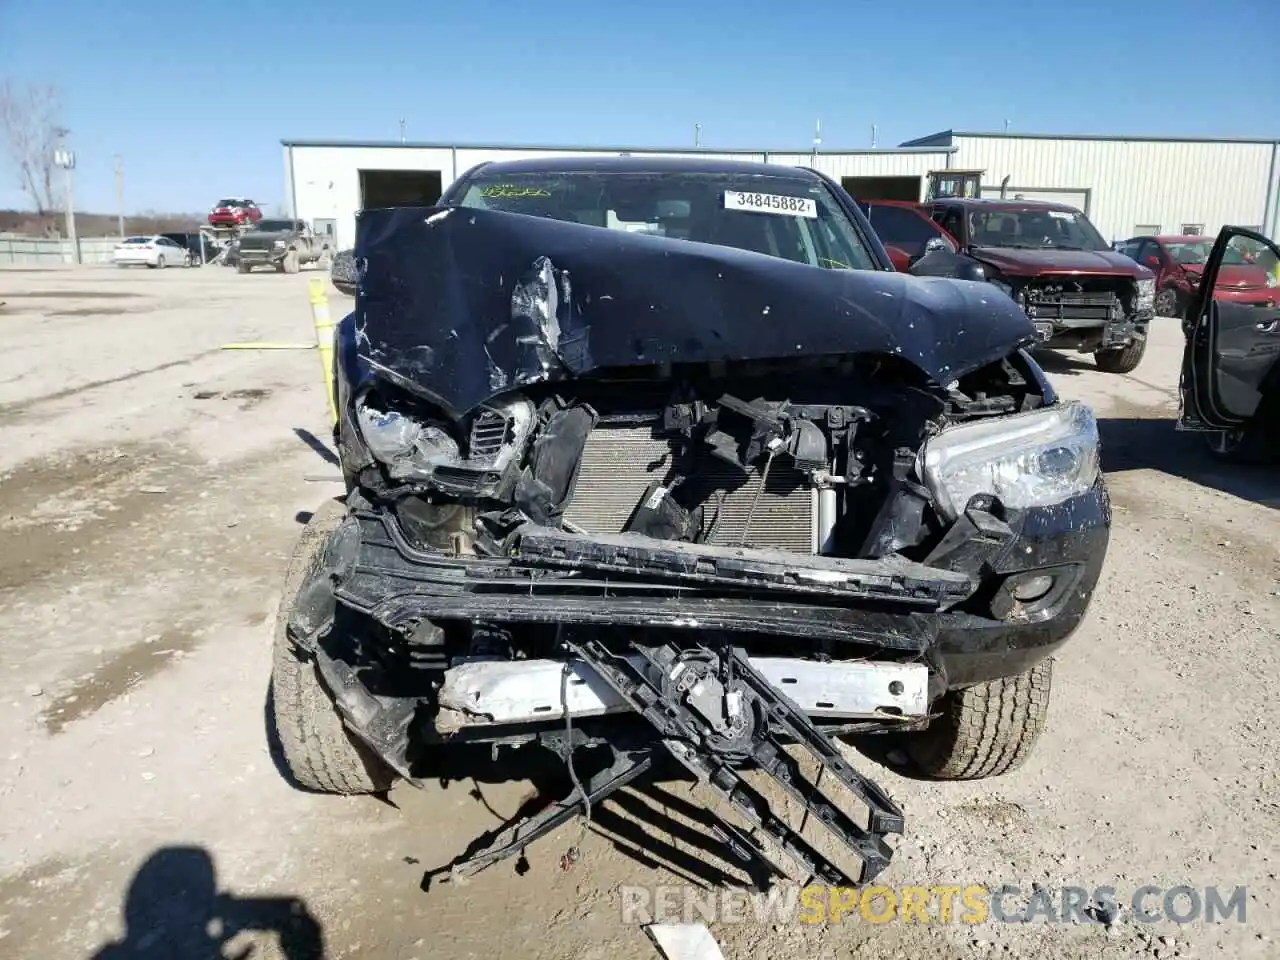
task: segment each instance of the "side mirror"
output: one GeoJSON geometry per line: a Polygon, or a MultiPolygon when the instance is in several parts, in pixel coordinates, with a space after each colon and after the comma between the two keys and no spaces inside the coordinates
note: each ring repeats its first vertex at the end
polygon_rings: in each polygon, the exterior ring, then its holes
{"type": "Polygon", "coordinates": [[[1145,261],[1145,265],[1155,270],[1159,270],[1161,267],[1161,262],[1158,256],[1148,256],[1145,261]]]}

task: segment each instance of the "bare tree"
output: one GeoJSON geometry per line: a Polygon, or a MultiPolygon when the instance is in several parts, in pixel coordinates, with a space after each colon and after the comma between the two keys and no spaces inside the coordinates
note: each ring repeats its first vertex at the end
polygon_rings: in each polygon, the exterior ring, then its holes
{"type": "Polygon", "coordinates": [[[21,87],[7,79],[0,85],[0,135],[4,140],[11,164],[18,176],[21,187],[34,203],[38,214],[45,215],[54,209],[54,152],[65,131],[61,123],[62,102],[60,90],[53,84],[26,84],[21,87]]]}

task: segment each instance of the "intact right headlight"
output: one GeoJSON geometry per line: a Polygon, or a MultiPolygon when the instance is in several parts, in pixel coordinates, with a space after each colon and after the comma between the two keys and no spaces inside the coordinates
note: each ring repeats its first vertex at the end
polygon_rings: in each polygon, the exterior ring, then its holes
{"type": "Polygon", "coordinates": [[[948,519],[956,519],[975,494],[995,495],[1009,509],[1051,506],[1090,490],[1099,475],[1099,440],[1095,418],[1090,408],[1078,402],[1071,402],[1024,414],[994,418],[950,427],[928,440],[918,455],[917,470],[934,499],[938,512],[948,519]]]}

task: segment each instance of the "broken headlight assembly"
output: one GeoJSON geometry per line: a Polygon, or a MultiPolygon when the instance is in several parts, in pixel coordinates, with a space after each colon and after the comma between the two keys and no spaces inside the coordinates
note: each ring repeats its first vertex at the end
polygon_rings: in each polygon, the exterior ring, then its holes
{"type": "Polygon", "coordinates": [[[1155,279],[1141,279],[1136,282],[1137,294],[1135,304],[1135,308],[1138,312],[1153,310],[1155,299],[1155,279]]]}
{"type": "Polygon", "coordinates": [[[440,471],[454,471],[456,481],[462,481],[465,474],[473,474],[478,483],[491,484],[500,481],[506,469],[522,455],[534,423],[535,411],[532,402],[520,397],[504,399],[481,406],[455,430],[452,425],[387,399],[381,392],[369,391],[356,402],[356,419],[360,434],[371,455],[385,467],[392,478],[404,480],[434,480],[440,471]]]}
{"type": "Polygon", "coordinates": [[[1091,489],[1099,474],[1099,440],[1096,422],[1091,409],[1077,401],[1031,412],[949,427],[928,440],[918,456],[917,471],[931,494],[940,516],[953,521],[976,494],[995,495],[1006,508],[1021,509],[1052,506],[1091,489]]]}

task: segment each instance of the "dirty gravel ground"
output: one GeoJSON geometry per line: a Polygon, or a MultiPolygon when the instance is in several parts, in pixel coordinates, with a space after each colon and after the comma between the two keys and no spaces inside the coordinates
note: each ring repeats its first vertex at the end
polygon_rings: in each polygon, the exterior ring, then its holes
{"type": "MultiPolygon", "coordinates": [[[[0,622],[6,624],[0,697],[0,956],[52,960],[102,955],[303,957],[322,941],[326,957],[652,957],[642,930],[621,920],[619,886],[738,876],[698,817],[699,795],[678,778],[647,784],[598,810],[576,866],[561,872],[556,861],[581,830],[573,825],[530,849],[526,874],[504,863],[463,886],[418,888],[424,869],[445,863],[529,796],[529,783],[496,783],[487,764],[466,779],[393,789],[388,801],[310,796],[291,789],[276,771],[263,725],[271,624],[283,569],[306,512],[341,490],[324,450],[325,412],[315,352],[221,352],[222,342],[257,339],[301,341],[311,336],[305,276],[239,275],[222,268],[136,272],[85,268],[0,273],[0,622]]],[[[1248,887],[1246,924],[1066,925],[871,924],[855,919],[828,926],[713,923],[727,957],[1263,957],[1280,955],[1280,799],[1274,681],[1280,673],[1280,474],[1227,471],[1208,462],[1195,439],[1173,432],[1180,337],[1174,321],[1163,321],[1141,368],[1129,377],[1099,375],[1088,357],[1046,361],[1061,392],[1093,403],[1101,418],[1116,519],[1109,561],[1089,619],[1058,660],[1048,731],[1026,767],[995,782],[958,784],[923,783],[850,753],[905,806],[908,829],[884,883],[1114,886],[1122,903],[1141,885],[1248,887]]],[[[333,293],[335,313],[351,302],[333,293]]]]}

